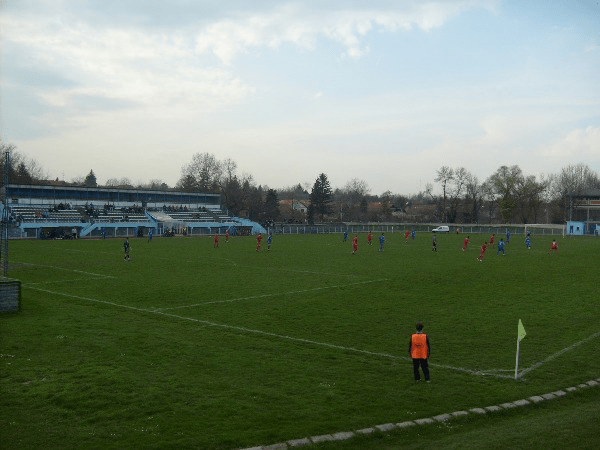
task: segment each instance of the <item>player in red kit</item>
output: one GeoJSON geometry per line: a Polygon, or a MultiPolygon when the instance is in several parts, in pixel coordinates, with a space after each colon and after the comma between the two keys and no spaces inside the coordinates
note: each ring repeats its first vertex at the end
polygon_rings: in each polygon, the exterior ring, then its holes
{"type": "Polygon", "coordinates": [[[259,233],[257,237],[257,244],[256,251],[259,252],[260,250],[261,245],[262,235],[259,233]]]}
{"type": "Polygon", "coordinates": [[[217,248],[219,245],[219,236],[218,231],[216,234],[215,232],[214,239],[214,248],[217,248]]]}
{"type": "Polygon", "coordinates": [[[490,237],[490,245],[493,249],[494,248],[495,234],[492,234],[490,237]]]}
{"type": "Polygon", "coordinates": [[[405,243],[409,242],[408,241],[408,240],[410,233],[407,229],[405,232],[405,243]]]}
{"type": "Polygon", "coordinates": [[[550,253],[554,252],[558,253],[558,242],[557,244],[556,240],[553,240],[551,244],[551,246],[549,252],[550,253]]]}
{"type": "Polygon", "coordinates": [[[484,257],[485,252],[488,246],[487,241],[483,243],[480,250],[480,254],[478,258],[479,261],[482,262],[484,257]]]}
{"type": "Polygon", "coordinates": [[[352,240],[352,254],[356,254],[355,253],[358,249],[358,235],[355,235],[353,239],[352,240]]]}
{"type": "Polygon", "coordinates": [[[463,252],[466,251],[467,247],[469,243],[469,236],[466,236],[468,237],[464,238],[463,248],[463,252]]]}
{"type": "Polygon", "coordinates": [[[367,237],[368,244],[369,246],[372,245],[372,234],[369,230],[367,237]]]}

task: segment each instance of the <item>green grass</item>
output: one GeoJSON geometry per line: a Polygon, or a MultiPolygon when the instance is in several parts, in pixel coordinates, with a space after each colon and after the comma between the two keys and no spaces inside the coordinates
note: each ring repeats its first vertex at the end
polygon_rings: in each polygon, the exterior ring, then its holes
{"type": "Polygon", "coordinates": [[[573,448],[594,450],[598,448],[597,426],[600,421],[600,409],[598,405],[600,394],[597,389],[572,394],[568,397],[543,404],[510,410],[484,417],[472,415],[447,422],[364,436],[358,436],[350,440],[333,443],[324,443],[313,447],[320,450],[374,450],[433,449],[431,448],[485,450],[524,449],[558,449],[573,448]]]}
{"type": "MultiPolygon", "coordinates": [[[[255,252],[255,238],[236,237],[214,249],[211,238],[132,239],[132,261],[122,261],[122,240],[41,241],[10,241],[10,276],[23,282],[21,313],[0,317],[0,426],[3,448],[242,448],[408,420],[517,400],[569,387],[600,376],[599,336],[600,305],[597,286],[600,240],[591,238],[559,239],[560,254],[547,254],[552,237],[534,235],[532,250],[526,250],[520,235],[513,235],[504,257],[489,249],[482,264],[476,261],[484,236],[475,235],[467,252],[461,252],[463,236],[439,235],[437,254],[431,251],[430,236],[422,233],[405,245],[403,235],[387,233],[385,252],[366,246],[366,234],[360,235],[359,253],[351,255],[350,243],[343,243],[341,235],[275,236],[272,251],[255,252]],[[414,384],[407,345],[417,320],[422,320],[432,343],[431,384],[414,384]],[[530,369],[520,381],[513,380],[518,318],[522,320],[528,335],[521,343],[520,369],[530,369]]],[[[600,394],[593,389],[560,400],[481,418],[469,416],[448,426],[433,426],[322,445],[326,448],[463,448],[465,443],[481,449],[494,438],[512,448],[521,428],[535,446],[560,449],[560,436],[571,436],[570,441],[600,445],[595,429],[598,422],[600,394]],[[536,437],[540,432],[555,437],[545,443],[536,437]]]]}

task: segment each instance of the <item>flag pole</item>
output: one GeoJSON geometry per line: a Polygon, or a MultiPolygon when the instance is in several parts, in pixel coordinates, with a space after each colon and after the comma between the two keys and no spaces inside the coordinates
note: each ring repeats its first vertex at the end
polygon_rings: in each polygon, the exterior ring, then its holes
{"type": "Polygon", "coordinates": [[[521,319],[519,319],[518,326],[517,346],[516,359],[515,376],[515,380],[519,379],[518,378],[518,369],[520,350],[520,341],[526,336],[526,332],[523,326],[521,319]]]}
{"type": "Polygon", "coordinates": [[[519,379],[518,378],[518,366],[519,362],[520,346],[520,340],[518,337],[517,342],[516,360],[515,375],[515,380],[519,379]]]}

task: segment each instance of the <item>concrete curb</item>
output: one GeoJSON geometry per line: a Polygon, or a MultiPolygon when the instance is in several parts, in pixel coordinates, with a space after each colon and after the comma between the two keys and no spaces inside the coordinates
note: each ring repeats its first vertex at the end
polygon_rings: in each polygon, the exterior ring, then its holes
{"type": "Polygon", "coordinates": [[[432,417],[419,419],[397,423],[389,423],[377,425],[373,427],[365,428],[353,431],[339,432],[329,434],[290,440],[284,443],[280,443],[264,446],[256,446],[247,448],[242,450],[286,450],[295,448],[308,446],[322,442],[333,441],[341,441],[350,439],[358,435],[366,435],[374,433],[408,428],[414,426],[445,422],[451,420],[456,417],[462,417],[470,414],[483,415],[504,410],[512,409],[551,400],[565,396],[571,392],[592,387],[600,386],[600,377],[575,386],[569,387],[565,389],[514,401],[505,403],[498,405],[492,405],[481,408],[472,408],[467,411],[459,411],[437,415],[432,417]]]}

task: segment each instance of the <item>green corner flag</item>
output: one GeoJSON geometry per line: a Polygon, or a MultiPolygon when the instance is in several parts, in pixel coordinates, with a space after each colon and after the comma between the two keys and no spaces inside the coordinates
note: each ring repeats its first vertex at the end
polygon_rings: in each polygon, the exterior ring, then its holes
{"type": "Polygon", "coordinates": [[[526,336],[526,332],[522,323],[521,319],[519,319],[518,326],[518,341],[520,341],[526,336]]]}

